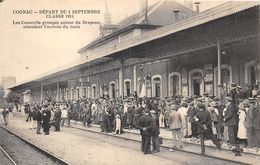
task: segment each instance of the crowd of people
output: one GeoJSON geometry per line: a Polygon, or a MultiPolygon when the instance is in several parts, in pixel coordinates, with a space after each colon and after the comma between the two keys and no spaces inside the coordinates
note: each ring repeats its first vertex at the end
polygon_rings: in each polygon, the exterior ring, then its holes
{"type": "Polygon", "coordinates": [[[37,134],[40,134],[41,126],[46,136],[49,134],[49,130],[52,124],[56,131],[60,131],[60,127],[66,126],[70,126],[70,120],[82,121],[83,125],[89,127],[93,124],[99,124],[101,132],[119,134],[123,133],[124,129],[135,129],[139,130],[142,137],[142,142],[141,149],[144,154],[159,152],[161,140],[160,133],[160,129],[166,129],[172,131],[173,141],[173,146],[169,151],[174,151],[179,148],[183,148],[182,142],[182,138],[191,138],[192,141],[200,141],[206,139],[211,139],[220,150],[222,141],[227,141],[231,148],[239,144],[244,147],[249,147],[258,149],[260,145],[260,92],[257,85],[253,89],[249,88],[243,90],[239,85],[231,84],[231,88],[228,94],[220,84],[219,89],[219,97],[212,97],[206,92],[201,96],[183,97],[177,96],[160,98],[146,97],[140,98],[134,95],[124,99],[111,99],[104,97],[95,99],[91,98],[83,98],[79,100],[70,102],[63,99],[58,102],[48,100],[44,100],[41,104],[25,104],[25,111],[28,115],[27,121],[31,123],[30,129],[37,128],[37,134]],[[152,150],[150,148],[152,142],[152,150]]]}

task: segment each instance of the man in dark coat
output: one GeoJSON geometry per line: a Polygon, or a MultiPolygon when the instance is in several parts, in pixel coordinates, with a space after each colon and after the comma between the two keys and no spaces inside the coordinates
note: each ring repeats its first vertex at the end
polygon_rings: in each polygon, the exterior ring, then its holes
{"type": "Polygon", "coordinates": [[[4,106],[2,113],[4,121],[4,124],[7,125],[8,123],[8,117],[9,113],[6,102],[5,101],[4,106]]]}
{"type": "Polygon", "coordinates": [[[225,122],[225,124],[228,128],[229,140],[231,144],[231,145],[235,145],[236,137],[236,130],[238,123],[238,119],[236,107],[232,102],[232,98],[228,97],[227,96],[226,101],[227,101],[226,106],[227,109],[225,113],[223,121],[225,122]]]}
{"type": "Polygon", "coordinates": [[[189,117],[189,121],[191,124],[192,140],[195,140],[197,137],[198,136],[197,131],[197,125],[194,118],[199,110],[197,106],[195,107],[194,103],[192,103],[189,107],[187,114],[189,117]]]}
{"type": "Polygon", "coordinates": [[[42,118],[42,114],[39,108],[40,108],[39,106],[36,110],[36,114],[37,128],[36,126],[37,130],[36,128],[37,134],[42,134],[40,133],[42,118]]]}
{"type": "Polygon", "coordinates": [[[237,93],[237,88],[235,83],[232,83],[231,85],[231,89],[229,93],[229,95],[232,99],[232,103],[236,105],[237,105],[238,101],[236,97],[237,93]]]}
{"type": "Polygon", "coordinates": [[[151,110],[150,113],[153,119],[153,125],[151,133],[152,143],[153,148],[152,153],[156,153],[160,151],[160,147],[159,136],[160,132],[159,127],[159,118],[156,113],[158,113],[154,110],[151,110]]]}
{"type": "Polygon", "coordinates": [[[251,85],[250,84],[246,84],[246,88],[244,92],[245,97],[247,98],[252,97],[252,92],[251,85]]]}
{"type": "Polygon", "coordinates": [[[58,131],[59,133],[60,129],[61,115],[61,111],[59,107],[59,106],[56,105],[54,115],[55,127],[55,131],[58,131]]]}
{"type": "Polygon", "coordinates": [[[153,119],[150,115],[149,117],[149,110],[145,110],[144,114],[145,115],[141,117],[138,123],[139,128],[141,133],[142,139],[141,146],[141,150],[142,150],[144,154],[148,154],[151,153],[150,149],[151,133],[153,125],[153,119]]]}
{"type": "MultiPolygon", "coordinates": [[[[199,112],[196,114],[195,119],[196,122],[198,126],[198,132],[200,136],[201,140],[201,144],[203,147],[204,143],[204,140],[205,136],[209,137],[216,146],[220,149],[221,147],[221,145],[217,138],[213,135],[212,126],[212,121],[209,112],[205,110],[205,106],[201,103],[198,103],[199,112]]],[[[205,154],[204,146],[202,152],[202,154],[205,154]]]]}
{"type": "Polygon", "coordinates": [[[253,118],[254,120],[254,114],[253,114],[255,111],[255,103],[254,98],[250,97],[248,98],[249,102],[249,105],[245,104],[245,107],[248,107],[246,112],[245,125],[246,129],[246,133],[247,137],[248,147],[255,147],[254,129],[253,127],[254,123],[253,118]]]}
{"type": "Polygon", "coordinates": [[[43,122],[42,124],[43,130],[45,133],[45,135],[49,135],[50,124],[49,121],[50,123],[51,112],[49,107],[47,106],[49,105],[43,105],[45,106],[43,111],[42,114],[42,118],[43,122]]]}
{"type": "Polygon", "coordinates": [[[84,126],[85,126],[87,122],[87,126],[90,127],[91,119],[92,115],[91,106],[92,105],[90,101],[88,104],[87,104],[83,107],[84,119],[84,126]]]}

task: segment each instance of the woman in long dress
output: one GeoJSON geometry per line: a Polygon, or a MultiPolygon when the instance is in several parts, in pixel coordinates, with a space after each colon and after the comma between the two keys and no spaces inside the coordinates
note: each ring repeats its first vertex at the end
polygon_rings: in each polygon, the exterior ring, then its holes
{"type": "Polygon", "coordinates": [[[238,132],[237,137],[240,139],[242,144],[246,146],[247,144],[247,138],[246,131],[245,122],[246,114],[245,110],[244,105],[243,103],[240,103],[239,108],[239,119],[238,128],[238,132]]]}

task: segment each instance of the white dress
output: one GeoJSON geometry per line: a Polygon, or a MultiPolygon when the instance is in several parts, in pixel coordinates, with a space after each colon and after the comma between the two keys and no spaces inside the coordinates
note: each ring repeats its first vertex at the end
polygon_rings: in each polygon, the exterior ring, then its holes
{"type": "Polygon", "coordinates": [[[246,115],[245,111],[241,110],[238,111],[240,111],[239,116],[238,131],[237,137],[240,139],[247,139],[246,132],[245,121],[246,115]]]}

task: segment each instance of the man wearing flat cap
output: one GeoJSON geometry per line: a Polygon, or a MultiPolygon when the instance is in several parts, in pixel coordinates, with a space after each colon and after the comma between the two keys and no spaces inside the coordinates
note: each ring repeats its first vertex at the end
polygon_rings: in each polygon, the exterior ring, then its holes
{"type": "Polygon", "coordinates": [[[151,136],[153,125],[153,119],[150,115],[149,117],[149,111],[147,108],[144,112],[144,116],[143,116],[139,119],[138,126],[139,127],[142,139],[141,144],[141,149],[142,151],[145,155],[151,153],[150,146],[151,136]]]}

